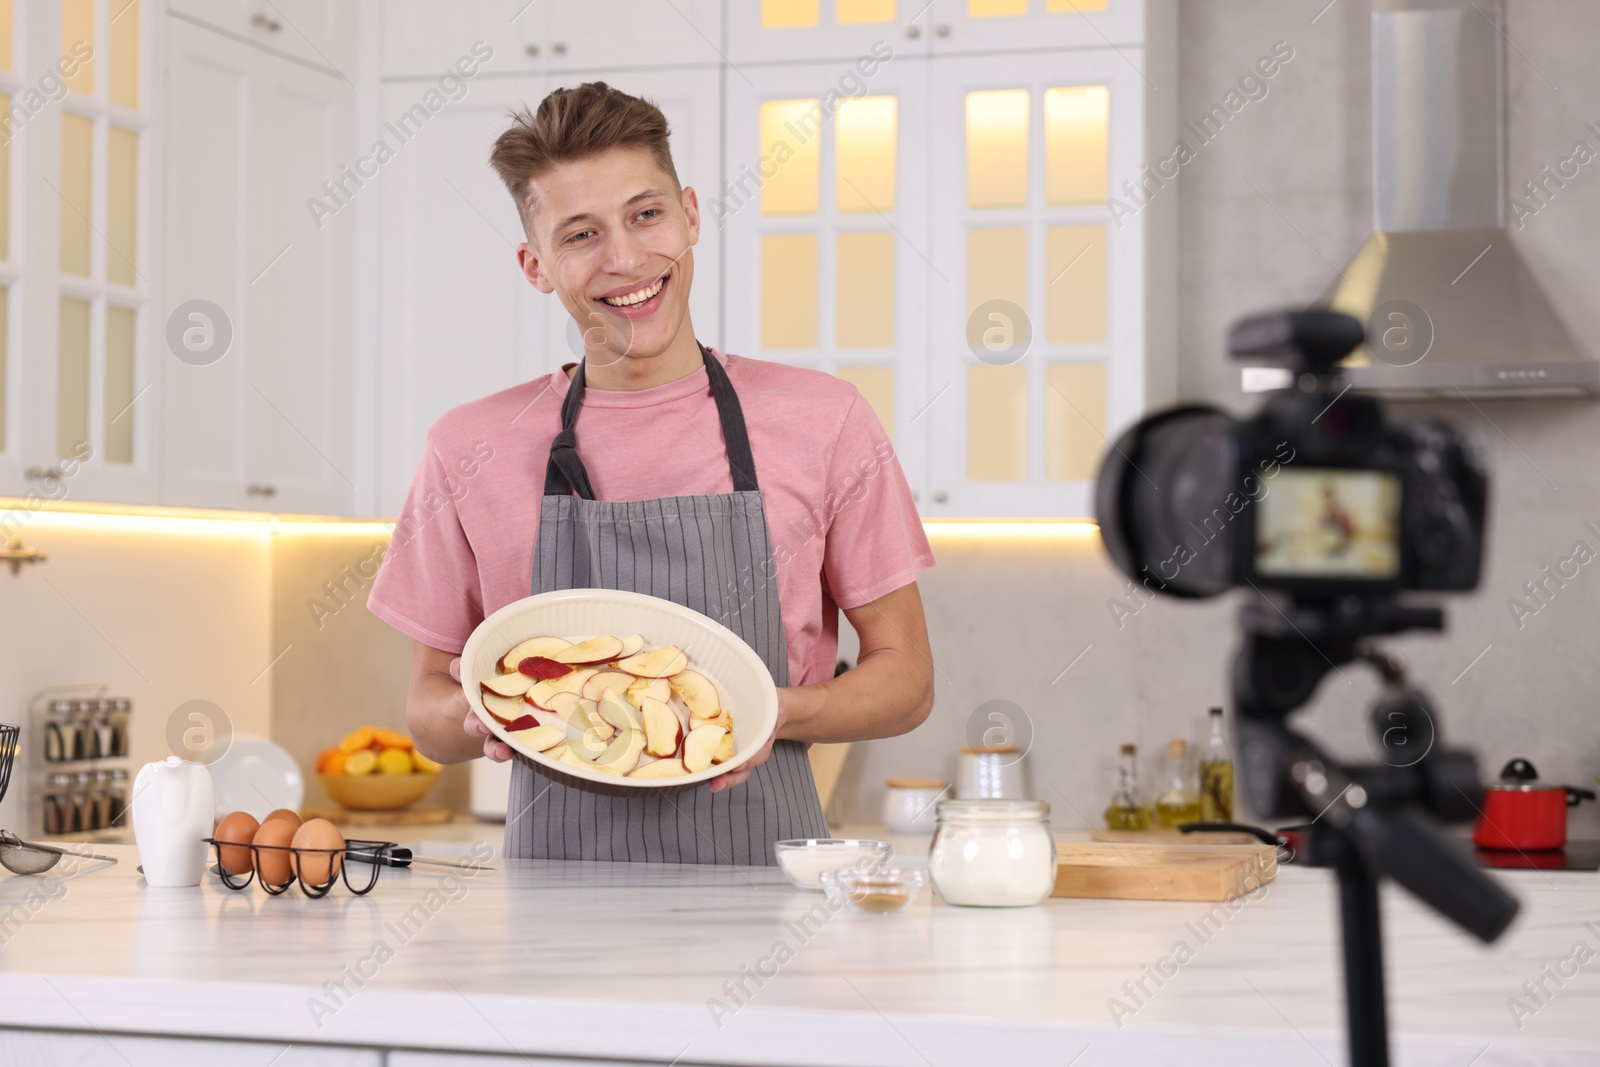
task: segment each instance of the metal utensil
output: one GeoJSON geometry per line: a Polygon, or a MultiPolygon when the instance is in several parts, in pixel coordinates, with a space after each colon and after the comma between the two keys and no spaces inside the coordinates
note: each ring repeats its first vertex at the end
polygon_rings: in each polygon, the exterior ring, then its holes
{"type": "Polygon", "coordinates": [[[41,874],[55,867],[62,857],[68,855],[81,859],[88,859],[114,863],[118,862],[116,858],[97,854],[75,852],[54,846],[25,842],[10,831],[0,830],[0,865],[15,874],[30,875],[41,874]]]}
{"type": "Polygon", "coordinates": [[[17,725],[0,723],[0,800],[4,799],[9,782],[12,767],[19,743],[20,729],[17,725]]]}
{"type": "Polygon", "coordinates": [[[417,864],[431,865],[465,870],[482,871],[489,871],[494,869],[466,862],[415,856],[409,848],[396,847],[381,850],[376,852],[356,849],[348,849],[346,855],[349,860],[393,867],[407,867],[417,864]]]}

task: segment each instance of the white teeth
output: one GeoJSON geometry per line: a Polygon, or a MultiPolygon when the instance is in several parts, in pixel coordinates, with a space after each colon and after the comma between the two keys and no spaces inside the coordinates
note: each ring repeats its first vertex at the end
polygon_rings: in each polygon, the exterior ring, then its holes
{"type": "Polygon", "coordinates": [[[601,298],[603,302],[613,306],[632,306],[646,301],[658,293],[665,282],[665,275],[652,286],[621,297],[609,298],[601,298]]]}

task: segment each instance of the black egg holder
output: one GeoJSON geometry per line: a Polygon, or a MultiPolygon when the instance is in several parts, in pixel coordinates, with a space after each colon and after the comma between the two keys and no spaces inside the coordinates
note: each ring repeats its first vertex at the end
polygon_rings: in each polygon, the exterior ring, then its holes
{"type": "Polygon", "coordinates": [[[244,890],[257,879],[262,851],[288,853],[291,875],[288,881],[279,886],[268,885],[264,880],[259,883],[270,895],[281,895],[297,882],[306,896],[315,899],[325,897],[341,879],[354,895],[364,895],[374,888],[383,867],[392,865],[392,852],[398,845],[394,842],[349,839],[343,848],[323,849],[292,846],[220,842],[213,838],[206,838],[205,843],[212,846],[215,859],[215,871],[224,886],[233,890],[244,890]],[[337,865],[339,871],[323,884],[312,885],[300,878],[302,855],[326,856],[330,865],[337,865]],[[223,848],[250,850],[251,863],[249,873],[236,874],[229,872],[222,864],[223,848]],[[354,882],[349,878],[352,862],[363,864],[370,869],[370,876],[363,882],[359,879],[354,882]]]}

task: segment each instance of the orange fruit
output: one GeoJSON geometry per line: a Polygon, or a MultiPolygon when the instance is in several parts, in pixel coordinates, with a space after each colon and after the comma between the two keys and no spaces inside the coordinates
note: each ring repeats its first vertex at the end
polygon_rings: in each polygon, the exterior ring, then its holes
{"type": "Polygon", "coordinates": [[[349,755],[344,766],[344,773],[349,776],[360,776],[372,773],[378,768],[378,755],[370,749],[361,749],[349,755]]]}
{"type": "Polygon", "coordinates": [[[375,732],[375,742],[379,748],[387,750],[392,749],[412,750],[413,746],[412,740],[405,734],[385,728],[378,728],[375,732]]]}
{"type": "Polygon", "coordinates": [[[353,753],[359,750],[371,747],[374,742],[375,736],[374,727],[364,726],[353,731],[340,741],[338,747],[346,753],[353,753]]]}
{"type": "Polygon", "coordinates": [[[318,771],[325,774],[334,775],[343,774],[350,755],[336,748],[331,750],[332,754],[326,762],[326,766],[319,766],[318,771]]]}
{"type": "Polygon", "coordinates": [[[321,751],[316,760],[315,767],[316,773],[339,773],[327,769],[335,756],[340,757],[342,762],[343,751],[336,746],[331,746],[321,751]]]}

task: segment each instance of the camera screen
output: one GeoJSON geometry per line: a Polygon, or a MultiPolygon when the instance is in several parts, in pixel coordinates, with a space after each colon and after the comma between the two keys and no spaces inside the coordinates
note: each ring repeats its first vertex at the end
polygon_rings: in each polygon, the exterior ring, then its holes
{"type": "Polygon", "coordinates": [[[1273,479],[1270,491],[1260,499],[1256,530],[1255,569],[1259,575],[1312,578],[1394,579],[1399,573],[1399,527],[1401,492],[1399,475],[1389,471],[1322,468],[1297,470],[1284,468],[1273,479]]]}

